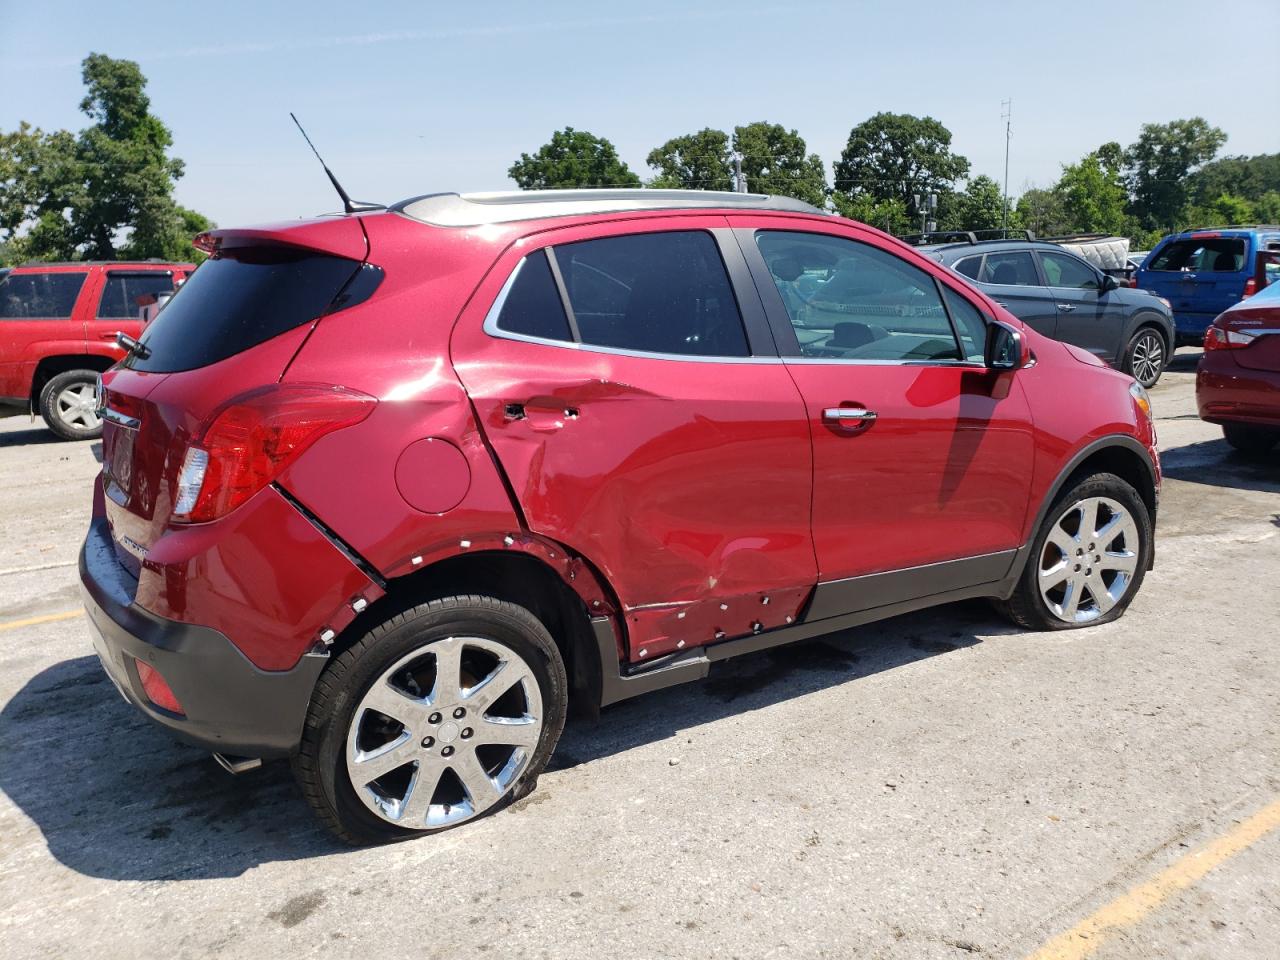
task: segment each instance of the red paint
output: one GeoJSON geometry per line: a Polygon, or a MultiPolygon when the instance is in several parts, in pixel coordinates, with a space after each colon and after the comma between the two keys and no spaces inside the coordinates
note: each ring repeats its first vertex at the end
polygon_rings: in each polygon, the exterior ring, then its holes
{"type": "MultiPolygon", "coordinates": [[[[206,368],[158,376],[123,370],[107,375],[107,389],[141,412],[142,425],[128,454],[133,483],[124,502],[102,501],[115,530],[145,551],[137,603],[160,615],[218,628],[264,669],[290,667],[324,628],[343,629],[354,597],[377,600],[380,590],[271,486],[224,517],[191,527],[171,522],[173,487],[184,450],[228,399],[267,384],[333,384],[378,399],[366,420],[325,435],[285,467],[275,481],[387,580],[421,574],[450,556],[518,551],[538,558],[578,594],[589,614],[613,617],[621,656],[633,662],[786,624],[799,616],[818,581],[1010,549],[1027,541],[1036,512],[1068,459],[1094,439],[1117,433],[1140,439],[1154,458],[1154,437],[1128,395],[1129,378],[1079,359],[1064,346],[1023,329],[1036,364],[1013,373],[954,367],[699,361],[621,355],[494,338],[482,331],[483,320],[519,258],[544,245],[639,231],[725,228],[726,214],[632,212],[474,228],[439,229],[391,213],[216,233],[223,243],[291,243],[360,258],[365,251],[385,276],[373,297],[206,368]],[[855,403],[878,411],[881,420],[857,431],[826,427],[821,409],[855,403]],[[507,404],[523,404],[525,416],[508,416],[507,404]]],[[[732,224],[826,232],[875,244],[927,271],[990,314],[1021,329],[1021,323],[940,266],[877,231],[831,217],[761,213],[733,216],[732,224]]],[[[103,452],[110,463],[121,432],[109,424],[103,452]]]]}
{"type": "Polygon", "coordinates": [[[1204,353],[1197,368],[1196,392],[1199,414],[1202,419],[1219,424],[1236,423],[1280,427],[1280,333],[1261,336],[1251,335],[1254,330],[1280,330],[1280,298],[1270,296],[1263,299],[1255,298],[1224,311],[1207,330],[1204,353]]]}

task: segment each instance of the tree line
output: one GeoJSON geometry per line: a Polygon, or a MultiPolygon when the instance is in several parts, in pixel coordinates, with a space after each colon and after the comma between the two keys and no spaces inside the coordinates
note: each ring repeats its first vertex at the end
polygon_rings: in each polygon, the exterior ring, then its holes
{"type": "Polygon", "coordinates": [[[736,153],[749,191],[794,197],[898,234],[921,229],[921,197],[937,195],[936,223],[939,230],[1032,230],[1039,236],[1102,233],[1131,237],[1136,247],[1148,248],[1166,232],[1200,226],[1280,220],[1280,154],[1217,157],[1228,138],[1201,117],[1143,126],[1136,141],[1127,147],[1111,141],[1064,168],[1056,184],[1027,190],[1006,209],[1000,185],[987,175],[971,176],[970,160],[952,150],[952,133],[935,118],[882,112],[853,127],[828,182],[823,163],[796,130],[763,121],[735,127],[732,133],[711,128],[671,138],[646,155],[653,175],[645,181],[627,166],[608,139],[566,126],[533,154],[523,153],[507,172],[523,190],[581,187],[638,187],[733,190],[736,153]]]}

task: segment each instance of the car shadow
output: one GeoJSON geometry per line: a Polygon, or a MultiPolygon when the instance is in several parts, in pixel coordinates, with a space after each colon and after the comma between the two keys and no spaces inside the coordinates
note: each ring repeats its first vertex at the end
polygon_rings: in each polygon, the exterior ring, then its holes
{"type": "Polygon", "coordinates": [[[1162,451],[1160,457],[1162,474],[1167,479],[1228,488],[1269,492],[1280,492],[1280,446],[1266,454],[1250,455],[1237,452],[1223,438],[1192,443],[1162,451]]]}
{"type": "MultiPolygon", "coordinates": [[[[204,751],[177,743],[125,704],[92,655],[60,662],[30,679],[0,711],[0,788],[40,830],[51,854],[63,865],[85,875],[114,880],[203,879],[234,877],[262,863],[330,855],[347,849],[327,835],[304,804],[285,763],[274,763],[235,778],[221,771],[204,751]]],[[[983,601],[970,601],[902,617],[716,665],[707,679],[628,701],[604,711],[599,720],[572,719],[549,768],[560,771],[670,737],[695,727],[825,689],[848,686],[848,696],[858,696],[858,682],[873,674],[982,643],[981,636],[1014,632],[983,601]]]]}
{"type": "Polygon", "coordinates": [[[1193,348],[1183,347],[1171,357],[1165,368],[1166,371],[1181,372],[1195,372],[1198,364],[1203,354],[1203,350],[1199,348],[1193,348]]]}
{"type": "Polygon", "coordinates": [[[36,445],[49,445],[65,442],[42,424],[26,429],[0,431],[0,448],[36,445]]]}

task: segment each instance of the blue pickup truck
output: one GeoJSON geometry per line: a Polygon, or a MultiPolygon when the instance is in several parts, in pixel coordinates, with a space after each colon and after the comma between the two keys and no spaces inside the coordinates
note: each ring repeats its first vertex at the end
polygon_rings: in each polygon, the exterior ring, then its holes
{"type": "Polygon", "coordinates": [[[1171,303],[1178,344],[1200,344],[1207,328],[1221,312],[1257,291],[1265,280],[1258,279],[1259,253],[1280,250],[1280,225],[1227,227],[1193,230],[1167,236],[1153,249],[1135,273],[1134,285],[1163,297],[1171,303]]]}

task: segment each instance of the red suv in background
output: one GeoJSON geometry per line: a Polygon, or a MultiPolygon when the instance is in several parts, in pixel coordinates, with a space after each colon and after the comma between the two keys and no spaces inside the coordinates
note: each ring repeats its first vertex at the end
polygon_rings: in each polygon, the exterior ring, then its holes
{"type": "Polygon", "coordinates": [[[40,413],[51,430],[65,440],[91,439],[101,434],[101,422],[95,409],[94,390],[97,375],[124,356],[125,351],[114,343],[117,331],[137,338],[141,330],[139,297],[149,300],[169,293],[194,269],[194,265],[150,262],[118,262],[36,263],[0,271],[0,414],[17,410],[40,413]]]}
{"type": "Polygon", "coordinates": [[[649,190],[425,196],[379,212],[208,234],[201,241],[212,255],[142,335],[143,346],[103,377],[104,456],[79,574],[104,669],[139,711],[238,770],[264,757],[292,757],[304,794],[320,817],[344,839],[364,843],[449,827],[494,810],[531,790],[557,742],[571,702],[587,710],[706,675],[713,662],[935,604],[990,596],[1026,628],[1057,629],[1108,623],[1127,609],[1150,566],[1160,477],[1150,408],[1143,388],[1083,350],[1039,336],[952,272],[881,232],[781,197],[649,190]]]}

